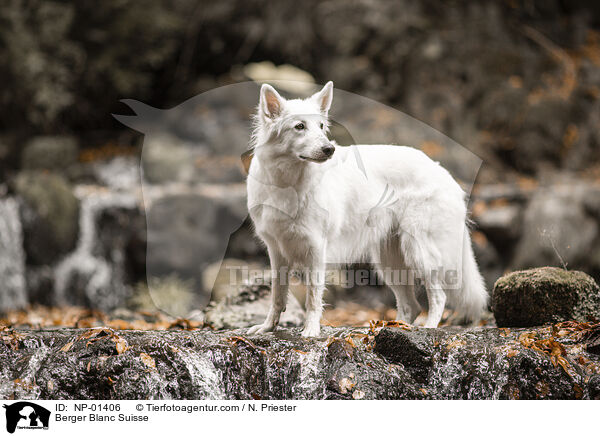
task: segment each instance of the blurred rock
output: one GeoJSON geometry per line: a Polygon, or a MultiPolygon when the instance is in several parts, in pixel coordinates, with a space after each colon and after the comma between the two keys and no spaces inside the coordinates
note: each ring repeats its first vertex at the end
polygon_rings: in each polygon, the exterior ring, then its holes
{"type": "Polygon", "coordinates": [[[73,136],[44,136],[32,138],[24,147],[22,155],[22,168],[26,170],[45,170],[65,172],[77,162],[78,156],[78,146],[77,141],[73,136]]]}
{"type": "Polygon", "coordinates": [[[75,249],[57,263],[54,269],[54,302],[59,305],[76,305],[108,311],[120,306],[124,306],[132,291],[128,268],[131,260],[135,258],[127,253],[128,244],[134,239],[135,231],[124,232],[121,225],[133,215],[124,211],[139,208],[136,197],[129,194],[119,194],[91,188],[80,187],[78,194],[81,199],[81,208],[79,226],[80,232],[75,249]]]}
{"type": "Polygon", "coordinates": [[[33,172],[22,172],[17,177],[14,184],[15,191],[23,201],[21,214],[24,236],[24,245],[27,257],[27,263],[37,265],[54,263],[75,247],[78,233],[79,202],[73,193],[71,186],[59,175],[53,173],[33,172]]]}
{"type": "Polygon", "coordinates": [[[473,249],[477,263],[485,281],[486,289],[491,290],[493,284],[502,274],[503,270],[503,266],[506,260],[501,257],[497,250],[482,232],[474,231],[472,234],[473,249]]]}
{"type": "Polygon", "coordinates": [[[491,240],[495,247],[499,247],[504,253],[506,248],[512,246],[521,234],[521,214],[522,208],[516,204],[507,204],[505,205],[488,207],[475,218],[478,228],[491,240]]]}
{"type": "Polygon", "coordinates": [[[301,94],[306,93],[312,90],[314,85],[314,78],[311,74],[296,67],[288,64],[276,66],[271,62],[265,61],[266,62],[252,63],[244,66],[244,73],[251,79],[260,83],[272,81],[284,81],[278,86],[285,91],[301,94]]]}
{"type": "Polygon", "coordinates": [[[248,217],[241,226],[241,227],[232,234],[227,249],[227,257],[239,258],[249,260],[267,260],[267,255],[266,249],[262,244],[259,239],[255,234],[253,229],[253,225],[250,218],[248,217]]]}
{"type": "Polygon", "coordinates": [[[576,181],[568,180],[542,187],[534,193],[524,212],[522,236],[515,248],[515,254],[510,266],[513,270],[547,265],[562,266],[579,269],[595,276],[600,272],[600,259],[594,255],[600,241],[600,222],[595,214],[593,204],[600,204],[600,188],[594,185],[576,181]]]}
{"type": "Polygon", "coordinates": [[[571,320],[583,322],[597,320],[600,313],[600,289],[594,280],[585,273],[578,271],[566,271],[559,268],[545,267],[530,270],[514,272],[502,277],[495,283],[492,299],[492,306],[497,325],[501,327],[527,327],[543,325],[547,323],[571,320]]]}
{"type": "Polygon", "coordinates": [[[114,190],[135,190],[141,185],[140,172],[140,162],[138,158],[134,157],[128,157],[120,156],[109,160],[97,162],[92,165],[92,170],[96,180],[106,186],[114,190]]]}
{"type": "MultiPolygon", "coordinates": [[[[202,271],[209,265],[224,258],[230,235],[242,225],[247,215],[245,196],[234,193],[227,195],[223,193],[213,196],[186,193],[162,195],[151,202],[146,210],[148,236],[147,263],[148,275],[157,277],[174,274],[185,280],[192,280],[197,291],[202,291],[202,271]]],[[[207,304],[211,288],[204,290],[207,304]]]]}
{"type": "Polygon", "coordinates": [[[122,264],[126,275],[126,283],[133,283],[146,278],[146,249],[147,237],[145,213],[137,203],[116,203],[108,205],[98,212],[96,219],[97,245],[94,250],[99,255],[113,263],[122,264]]]}
{"type": "Polygon", "coordinates": [[[28,265],[26,269],[26,286],[28,291],[29,303],[33,305],[56,306],[57,302],[55,297],[54,288],[54,265],[28,265]]]}
{"type": "Polygon", "coordinates": [[[149,135],[145,138],[142,155],[142,166],[144,179],[151,183],[162,183],[178,181],[183,182],[191,180],[194,170],[194,165],[192,153],[188,146],[182,145],[180,140],[173,136],[164,135],[149,135]]]}
{"type": "Polygon", "coordinates": [[[0,312],[8,310],[19,309],[23,308],[28,302],[28,298],[25,283],[25,255],[23,249],[23,238],[18,205],[14,198],[0,198],[0,281],[1,285],[0,298],[0,312]]]}
{"type": "MultiPolygon", "coordinates": [[[[218,330],[223,329],[229,329],[244,328],[263,323],[268,313],[270,306],[270,286],[260,281],[239,287],[237,295],[231,295],[223,300],[211,302],[205,310],[205,322],[218,330]]],[[[304,324],[304,310],[290,292],[285,312],[281,314],[280,327],[298,327],[304,324]]]]}
{"type": "Polygon", "coordinates": [[[207,266],[202,273],[203,289],[212,289],[211,298],[212,301],[220,301],[237,294],[241,286],[247,283],[250,278],[250,274],[260,274],[264,276],[266,271],[270,277],[269,267],[258,263],[250,263],[239,259],[227,258],[222,261],[216,262],[207,266]]]}

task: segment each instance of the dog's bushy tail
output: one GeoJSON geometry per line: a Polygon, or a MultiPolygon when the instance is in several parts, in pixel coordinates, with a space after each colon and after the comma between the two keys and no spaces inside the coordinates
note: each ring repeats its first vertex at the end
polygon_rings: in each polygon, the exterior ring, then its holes
{"type": "Polygon", "coordinates": [[[488,301],[489,297],[485,285],[484,280],[480,273],[473,251],[471,240],[468,227],[466,225],[463,239],[462,262],[462,291],[460,295],[459,311],[464,318],[473,321],[479,320],[483,311],[487,309],[488,301]]]}

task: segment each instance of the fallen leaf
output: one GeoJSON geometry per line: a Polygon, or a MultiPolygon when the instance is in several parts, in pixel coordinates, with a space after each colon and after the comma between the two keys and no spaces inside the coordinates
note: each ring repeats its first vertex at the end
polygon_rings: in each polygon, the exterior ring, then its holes
{"type": "Polygon", "coordinates": [[[122,354],[128,350],[129,348],[127,341],[124,339],[115,335],[115,337],[113,337],[113,340],[116,344],[116,348],[118,355],[122,354]]]}
{"type": "Polygon", "coordinates": [[[514,357],[519,354],[517,349],[509,349],[507,352],[506,356],[510,358],[514,357]]]}
{"type": "Polygon", "coordinates": [[[157,369],[156,368],[155,360],[149,355],[145,353],[140,353],[140,357],[143,363],[148,367],[153,369],[157,369]]]}
{"type": "Polygon", "coordinates": [[[355,390],[352,394],[352,398],[356,400],[359,400],[364,398],[365,397],[365,393],[363,391],[359,390],[355,390]]]}
{"type": "Polygon", "coordinates": [[[73,341],[69,342],[62,347],[61,347],[60,351],[64,352],[68,352],[72,347],[74,343],[75,342],[71,342],[73,341]]]}
{"type": "Polygon", "coordinates": [[[355,385],[355,384],[351,379],[347,378],[342,378],[339,383],[340,393],[345,394],[352,390],[352,389],[355,385]]]}
{"type": "Polygon", "coordinates": [[[461,339],[456,339],[446,344],[446,349],[449,350],[456,348],[465,346],[466,344],[467,343],[463,340],[461,339]]]}

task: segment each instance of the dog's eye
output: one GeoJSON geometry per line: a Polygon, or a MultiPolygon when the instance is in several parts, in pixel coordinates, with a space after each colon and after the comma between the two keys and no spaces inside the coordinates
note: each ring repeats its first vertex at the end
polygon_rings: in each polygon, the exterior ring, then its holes
{"type": "Polygon", "coordinates": [[[320,128],[323,129],[324,128],[324,124],[322,123],[320,123],[320,128]]]}
{"type": "Polygon", "coordinates": [[[305,127],[304,123],[299,123],[295,125],[295,129],[298,130],[304,130],[305,128],[305,127]]]}

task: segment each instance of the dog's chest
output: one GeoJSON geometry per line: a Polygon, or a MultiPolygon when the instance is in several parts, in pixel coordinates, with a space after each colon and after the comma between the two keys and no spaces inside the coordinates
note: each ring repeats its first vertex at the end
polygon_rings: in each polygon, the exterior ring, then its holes
{"type": "Polygon", "coordinates": [[[248,193],[248,208],[257,232],[261,236],[265,234],[279,239],[285,235],[295,234],[299,237],[308,231],[323,228],[326,224],[327,215],[324,209],[318,206],[311,193],[298,193],[294,188],[280,188],[273,186],[266,187],[262,186],[249,186],[248,193]]]}

